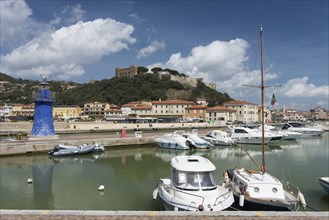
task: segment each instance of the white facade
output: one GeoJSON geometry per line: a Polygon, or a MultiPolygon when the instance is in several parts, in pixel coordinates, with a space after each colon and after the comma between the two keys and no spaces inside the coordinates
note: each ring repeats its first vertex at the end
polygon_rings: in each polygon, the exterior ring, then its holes
{"type": "Polygon", "coordinates": [[[153,101],[152,104],[152,115],[156,117],[172,117],[183,118],[185,114],[185,108],[192,106],[194,103],[189,101],[177,100],[166,100],[164,101],[153,101]]]}
{"type": "Polygon", "coordinates": [[[255,104],[243,101],[236,100],[230,102],[224,103],[224,106],[236,110],[236,121],[251,122],[255,122],[259,121],[258,106],[255,104]]]}

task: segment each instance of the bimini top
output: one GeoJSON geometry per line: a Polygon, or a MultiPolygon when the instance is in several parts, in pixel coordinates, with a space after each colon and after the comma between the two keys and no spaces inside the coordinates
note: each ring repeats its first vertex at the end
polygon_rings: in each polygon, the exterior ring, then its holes
{"type": "Polygon", "coordinates": [[[207,172],[216,170],[216,167],[207,159],[203,157],[199,156],[177,156],[171,159],[171,166],[176,169],[180,171],[195,172],[207,172]]]}

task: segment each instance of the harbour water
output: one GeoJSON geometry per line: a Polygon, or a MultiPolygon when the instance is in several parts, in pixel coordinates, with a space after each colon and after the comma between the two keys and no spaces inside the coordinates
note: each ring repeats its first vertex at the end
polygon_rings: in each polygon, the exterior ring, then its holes
{"type": "MultiPolygon", "coordinates": [[[[157,184],[159,178],[170,177],[171,170],[170,163],[171,158],[177,155],[183,155],[190,154],[204,156],[214,163],[217,168],[216,173],[217,182],[222,181],[223,175],[226,169],[238,166],[252,169],[256,168],[246,154],[239,146],[229,147],[217,147],[211,150],[178,151],[158,148],[154,144],[145,146],[118,147],[111,149],[100,155],[90,155],[75,157],[68,157],[52,159],[47,154],[14,156],[1,158],[0,177],[0,209],[36,209],[55,210],[59,209],[76,210],[161,210],[161,202],[153,200],[152,193],[157,184]],[[100,185],[105,185],[105,191],[97,191],[100,185]],[[26,183],[30,177],[34,181],[30,184],[26,183]]],[[[301,139],[294,141],[279,142],[266,146],[266,167],[268,171],[279,179],[287,181],[298,186],[304,195],[308,206],[307,211],[329,211],[329,195],[319,184],[318,177],[329,176],[329,132],[319,137],[301,139]]],[[[246,145],[251,155],[260,163],[261,159],[261,145],[246,145]]]]}

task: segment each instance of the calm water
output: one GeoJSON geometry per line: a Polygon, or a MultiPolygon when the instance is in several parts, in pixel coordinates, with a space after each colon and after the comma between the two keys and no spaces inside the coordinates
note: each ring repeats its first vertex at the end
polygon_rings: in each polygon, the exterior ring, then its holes
{"type": "MultiPolygon", "coordinates": [[[[160,202],[152,200],[152,193],[159,178],[170,177],[170,159],[176,155],[192,154],[207,157],[217,166],[216,174],[217,180],[221,182],[223,173],[228,168],[233,168],[237,166],[248,168],[256,168],[239,147],[219,147],[212,150],[190,152],[161,149],[152,145],[144,147],[135,146],[124,149],[109,149],[102,155],[89,155],[81,157],[69,157],[54,160],[45,155],[22,156],[8,157],[1,158],[0,177],[0,209],[66,209],[89,210],[160,210],[160,202]],[[97,189],[101,185],[105,185],[105,191],[100,193],[97,189]],[[33,184],[27,184],[28,177],[33,179],[33,184]]],[[[267,170],[281,180],[285,180],[299,186],[306,199],[310,211],[313,210],[329,211],[329,194],[319,185],[318,178],[324,176],[329,176],[329,152],[328,148],[329,138],[328,132],[319,137],[291,141],[281,142],[266,147],[266,163],[267,170]]],[[[260,146],[247,146],[256,160],[261,162],[261,151],[260,146]]]]}

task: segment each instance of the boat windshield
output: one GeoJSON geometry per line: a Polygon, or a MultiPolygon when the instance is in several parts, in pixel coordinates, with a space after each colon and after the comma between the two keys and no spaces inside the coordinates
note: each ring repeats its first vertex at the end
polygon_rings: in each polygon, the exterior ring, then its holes
{"type": "Polygon", "coordinates": [[[216,184],[213,176],[213,172],[189,172],[179,171],[175,169],[174,168],[173,175],[173,181],[176,187],[180,188],[180,189],[196,191],[201,189],[202,190],[209,190],[216,189],[216,184]]]}

